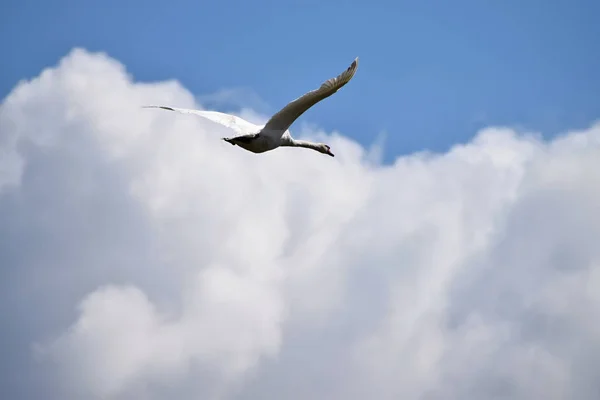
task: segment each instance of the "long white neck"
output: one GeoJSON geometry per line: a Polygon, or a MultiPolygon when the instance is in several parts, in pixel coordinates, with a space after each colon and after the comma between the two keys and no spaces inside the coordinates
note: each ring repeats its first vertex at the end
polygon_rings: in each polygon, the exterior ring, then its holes
{"type": "Polygon", "coordinates": [[[319,145],[316,143],[308,141],[302,140],[298,140],[291,138],[290,139],[281,145],[285,146],[298,147],[302,147],[312,149],[318,151],[319,151],[319,145]]]}

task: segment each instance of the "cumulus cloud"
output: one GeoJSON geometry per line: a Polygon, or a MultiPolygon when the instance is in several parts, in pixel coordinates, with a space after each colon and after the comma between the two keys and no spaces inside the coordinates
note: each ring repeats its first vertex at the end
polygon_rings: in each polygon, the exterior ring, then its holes
{"type": "MultiPolygon", "coordinates": [[[[101,53],[77,49],[32,80],[19,83],[0,107],[0,289],[3,349],[2,398],[207,399],[325,398],[512,399],[594,399],[600,388],[600,186],[600,124],[547,141],[541,135],[494,127],[478,132],[472,141],[441,154],[424,152],[401,156],[388,166],[379,163],[377,155],[343,135],[300,126],[295,134],[328,142],[337,155],[332,159],[307,150],[285,148],[256,156],[218,140],[230,132],[201,118],[139,108],[154,103],[201,109],[194,97],[176,82],[137,83],[119,62],[101,53]]],[[[258,123],[266,118],[250,109],[230,110],[258,123]]]]}

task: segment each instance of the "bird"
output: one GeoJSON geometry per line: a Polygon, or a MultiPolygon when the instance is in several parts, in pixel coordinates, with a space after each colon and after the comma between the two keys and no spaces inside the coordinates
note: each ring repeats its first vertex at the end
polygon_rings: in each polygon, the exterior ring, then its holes
{"type": "Polygon", "coordinates": [[[238,116],[215,111],[180,108],[160,105],[147,105],[142,108],[157,108],[185,114],[197,115],[227,127],[236,132],[236,136],[221,138],[227,142],[254,153],[262,153],[286,146],[312,149],[321,153],[334,157],[329,144],[294,139],[288,128],[305,112],[314,105],[335,93],[352,79],[358,67],[358,57],[356,57],[347,69],[336,77],[327,80],[321,84],[319,88],[310,91],[289,103],[269,119],[265,125],[256,125],[238,116]]]}

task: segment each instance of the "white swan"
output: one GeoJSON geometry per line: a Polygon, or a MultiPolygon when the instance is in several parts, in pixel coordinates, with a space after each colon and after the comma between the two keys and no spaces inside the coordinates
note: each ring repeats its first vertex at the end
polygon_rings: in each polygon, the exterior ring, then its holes
{"type": "Polygon", "coordinates": [[[183,113],[198,115],[230,128],[237,132],[238,136],[222,139],[233,145],[237,145],[246,150],[256,153],[261,153],[272,150],[281,146],[302,147],[315,150],[333,157],[334,155],[327,144],[293,139],[288,129],[298,117],[318,102],[332,95],[351,80],[357,70],[358,62],[358,56],[345,71],[336,77],[326,81],[317,89],[309,92],[291,102],[271,117],[269,121],[263,126],[256,125],[236,116],[214,111],[195,110],[163,106],[150,105],[142,108],[158,108],[183,113]]]}

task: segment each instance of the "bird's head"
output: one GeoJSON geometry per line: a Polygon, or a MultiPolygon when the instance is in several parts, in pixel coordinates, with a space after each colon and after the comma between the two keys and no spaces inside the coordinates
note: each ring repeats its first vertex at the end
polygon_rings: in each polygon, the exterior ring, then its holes
{"type": "Polygon", "coordinates": [[[330,147],[330,146],[326,144],[320,143],[317,148],[318,150],[319,151],[332,157],[334,157],[334,154],[331,152],[330,147]]]}

